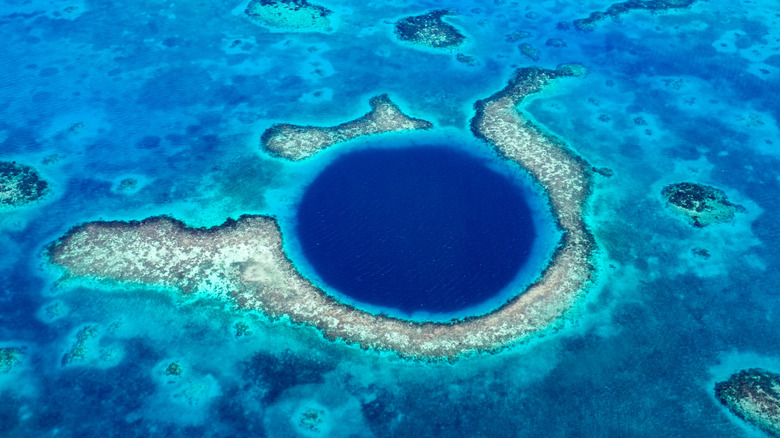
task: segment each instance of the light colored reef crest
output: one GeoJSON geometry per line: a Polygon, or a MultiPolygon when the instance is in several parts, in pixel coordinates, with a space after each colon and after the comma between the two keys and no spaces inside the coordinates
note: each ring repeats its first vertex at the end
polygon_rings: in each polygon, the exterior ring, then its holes
{"type": "Polygon", "coordinates": [[[583,220],[586,200],[590,192],[590,166],[567,149],[561,141],[547,135],[522,116],[516,107],[526,95],[540,91],[556,78],[582,74],[579,66],[565,66],[553,71],[534,68],[519,70],[506,89],[476,104],[476,115],[471,124],[472,132],[495,147],[501,154],[525,167],[546,189],[563,237],[549,264],[537,281],[498,309],[488,314],[450,322],[414,322],[366,312],[338,302],[300,275],[284,252],[281,232],[274,218],[263,216],[245,216],[210,229],[193,229],[172,218],[157,217],[138,222],[93,222],[75,228],[49,248],[48,257],[55,264],[64,268],[70,276],[161,286],[187,293],[201,292],[234,302],[240,308],[259,311],[272,318],[288,318],[293,323],[314,326],[328,339],[339,339],[366,349],[395,352],[403,357],[425,360],[451,359],[470,353],[495,350],[543,333],[560,322],[587,289],[594,272],[594,241],[583,220]]]}
{"type": "Polygon", "coordinates": [[[390,100],[388,96],[383,94],[372,98],[369,102],[372,110],[360,118],[331,127],[304,126],[289,124],[277,124],[266,130],[261,137],[261,144],[264,149],[273,155],[295,161],[303,160],[326,148],[342,142],[365,136],[382,133],[423,129],[430,129],[433,125],[429,122],[407,116],[390,100]]]}

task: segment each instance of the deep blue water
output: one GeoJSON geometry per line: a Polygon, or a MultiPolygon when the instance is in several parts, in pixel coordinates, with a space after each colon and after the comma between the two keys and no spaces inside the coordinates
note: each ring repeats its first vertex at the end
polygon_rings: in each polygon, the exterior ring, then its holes
{"type": "Polygon", "coordinates": [[[386,149],[373,148],[342,155],[320,173],[307,188],[298,208],[296,229],[304,254],[322,279],[332,287],[359,302],[399,310],[408,314],[420,311],[430,313],[447,313],[478,305],[498,293],[515,277],[530,253],[536,236],[532,214],[521,189],[509,178],[489,168],[475,157],[445,145],[429,145],[386,149]]]}

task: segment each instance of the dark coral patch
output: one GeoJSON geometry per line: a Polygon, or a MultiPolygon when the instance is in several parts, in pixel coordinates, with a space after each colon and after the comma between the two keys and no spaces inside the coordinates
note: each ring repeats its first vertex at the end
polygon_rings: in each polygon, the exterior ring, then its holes
{"type": "Polygon", "coordinates": [[[40,199],[48,192],[48,184],[34,168],[14,162],[8,162],[0,161],[0,207],[17,207],[40,199]]]}
{"type": "Polygon", "coordinates": [[[436,10],[423,15],[406,17],[398,21],[395,25],[395,34],[398,39],[419,45],[435,48],[447,48],[459,46],[464,42],[466,38],[458,29],[442,20],[442,17],[455,14],[451,11],[445,10],[436,10]]]}
{"type": "Polygon", "coordinates": [[[687,182],[683,182],[666,186],[662,191],[662,195],[669,205],[675,212],[688,218],[692,225],[698,228],[702,228],[713,223],[721,223],[731,221],[734,217],[736,212],[743,212],[744,208],[728,201],[726,194],[721,190],[710,186],[687,182]]]}
{"type": "Polygon", "coordinates": [[[773,373],[762,369],[747,369],[732,375],[727,381],[715,383],[715,393],[718,400],[737,416],[753,424],[773,436],[780,436],[780,374],[773,373]]]}

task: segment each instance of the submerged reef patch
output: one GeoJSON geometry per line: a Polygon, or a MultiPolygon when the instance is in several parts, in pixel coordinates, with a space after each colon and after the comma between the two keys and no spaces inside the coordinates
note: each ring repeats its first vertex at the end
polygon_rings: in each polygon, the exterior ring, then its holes
{"type": "Polygon", "coordinates": [[[6,374],[11,372],[19,363],[22,359],[23,354],[24,354],[22,349],[14,347],[4,347],[0,349],[0,374],[6,374]]]}
{"type": "Polygon", "coordinates": [[[264,149],[273,155],[295,161],[302,160],[312,156],[321,150],[342,142],[365,136],[382,133],[423,129],[430,129],[433,125],[429,122],[407,116],[393,103],[387,95],[383,94],[375,97],[369,101],[371,108],[370,112],[357,119],[331,127],[304,126],[289,124],[278,124],[271,127],[264,132],[261,137],[261,144],[264,149]]]}
{"type": "Polygon", "coordinates": [[[425,14],[403,18],[396,22],[394,30],[395,36],[400,40],[416,45],[437,49],[445,49],[460,46],[467,38],[455,27],[443,21],[442,17],[456,14],[448,10],[435,10],[425,14]]]}
{"type": "Polygon", "coordinates": [[[715,388],[715,393],[718,400],[737,416],[758,427],[771,435],[780,437],[780,374],[773,373],[762,369],[750,369],[738,372],[725,381],[716,383],[715,388]]]}
{"type": "Polygon", "coordinates": [[[64,366],[71,364],[85,361],[91,347],[95,348],[95,342],[94,338],[97,336],[98,330],[97,326],[91,325],[82,328],[76,333],[74,341],[67,352],[63,356],[60,363],[64,366]]]}
{"type": "Polygon", "coordinates": [[[14,162],[0,161],[0,208],[16,207],[36,201],[45,196],[48,191],[48,184],[33,167],[14,162]]]}
{"type": "Polygon", "coordinates": [[[527,43],[523,43],[518,47],[521,53],[527,57],[534,61],[538,61],[541,55],[539,51],[531,45],[527,43]]]}
{"type": "Polygon", "coordinates": [[[574,20],[574,26],[578,29],[584,31],[592,31],[595,27],[597,23],[609,17],[615,20],[619,20],[620,16],[634,10],[647,10],[654,13],[672,9],[678,9],[687,8],[698,0],[629,0],[613,4],[604,12],[598,11],[593,12],[586,18],[574,20]]]}
{"type": "Polygon", "coordinates": [[[330,18],[333,12],[325,7],[309,3],[305,0],[251,0],[243,13],[253,22],[274,29],[305,31],[319,31],[328,32],[334,30],[330,18]]]}
{"type": "Polygon", "coordinates": [[[710,186],[687,182],[683,182],[666,186],[662,190],[662,196],[674,212],[686,218],[694,227],[701,228],[716,223],[724,223],[733,220],[735,213],[745,211],[744,207],[729,202],[725,193],[720,189],[710,186]]]}
{"type": "Polygon", "coordinates": [[[70,277],[86,277],[170,288],[187,293],[198,292],[233,301],[240,308],[259,311],[272,318],[286,317],[293,323],[314,326],[328,339],[339,339],[362,348],[396,352],[403,357],[427,360],[450,359],[469,353],[494,350],[540,334],[560,321],[583,294],[593,275],[594,240],[583,221],[585,204],[591,189],[591,167],[563,145],[562,141],[548,135],[525,118],[516,108],[526,95],[538,92],[557,78],[583,74],[583,67],[573,65],[551,70],[532,68],[519,70],[504,90],[476,104],[476,115],[470,124],[473,134],[490,144],[504,157],[521,165],[539,182],[549,197],[555,219],[563,233],[560,243],[548,266],[535,282],[492,313],[446,323],[411,321],[363,311],[336,301],[301,275],[284,252],[281,231],[275,219],[265,216],[246,215],[213,228],[190,228],[172,218],[158,217],[132,222],[94,222],[76,227],[48,248],[47,255],[51,262],[64,268],[70,277]]]}

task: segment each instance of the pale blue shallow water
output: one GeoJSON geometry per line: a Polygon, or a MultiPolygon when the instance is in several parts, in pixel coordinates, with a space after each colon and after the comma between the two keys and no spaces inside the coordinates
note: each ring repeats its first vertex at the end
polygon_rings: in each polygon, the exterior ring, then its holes
{"type": "Polygon", "coordinates": [[[12,372],[0,375],[0,437],[157,436],[443,436],[486,437],[666,436],[709,437],[763,436],[722,408],[712,394],[714,383],[743,368],[762,367],[780,373],[780,268],[779,186],[780,19],[774,2],[705,1],[685,10],[661,14],[629,13],[618,22],[607,19],[587,33],[558,26],[610,6],[607,1],[473,2],[324,2],[340,19],[335,33],[272,33],[233,13],[239,4],[212,0],[195,3],[5,0],[0,5],[0,158],[36,166],[53,190],[43,203],[0,213],[0,347],[23,348],[23,360],[12,372]],[[361,143],[344,144],[306,162],[292,163],[266,155],[259,147],[259,134],[276,122],[335,125],[366,113],[369,97],[386,92],[408,114],[431,121],[450,137],[467,137],[473,103],[503,88],[515,68],[534,65],[549,68],[573,61],[590,69],[586,78],[563,79],[523,106],[524,113],[595,166],[613,169],[612,178],[597,176],[587,218],[600,249],[597,281],[571,319],[557,332],[493,355],[479,355],[448,364],[415,363],[323,339],[315,330],[232,310],[229,305],[202,298],[109,285],[60,286],[41,255],[44,248],[76,224],[98,220],[131,220],[167,213],[194,226],[213,226],[245,213],[278,214],[284,230],[303,185],[331,159],[361,143]],[[689,180],[718,187],[745,210],[731,223],[696,230],[665,209],[659,193],[666,184],[689,180]],[[442,6],[460,12],[449,20],[469,37],[460,53],[476,57],[475,67],[457,61],[455,52],[434,53],[399,44],[392,36],[392,21],[442,6]],[[64,366],[60,360],[84,326],[99,328],[84,361],[64,366]],[[322,430],[303,433],[295,421],[307,408],[324,413],[322,430]],[[523,41],[540,50],[539,61],[532,61],[516,48],[523,41]],[[186,370],[180,378],[165,377],[163,369],[174,360],[186,370]],[[235,323],[248,323],[250,335],[235,337],[235,323]],[[521,29],[530,37],[509,43],[505,36],[521,29]],[[119,189],[127,177],[139,182],[134,190],[119,189]],[[565,41],[565,48],[545,45],[551,37],[565,41]],[[694,247],[709,250],[709,259],[692,254],[694,247]]]}

